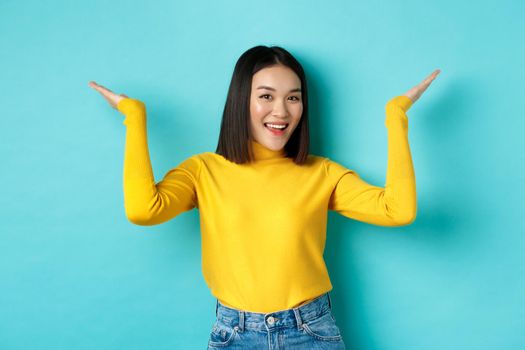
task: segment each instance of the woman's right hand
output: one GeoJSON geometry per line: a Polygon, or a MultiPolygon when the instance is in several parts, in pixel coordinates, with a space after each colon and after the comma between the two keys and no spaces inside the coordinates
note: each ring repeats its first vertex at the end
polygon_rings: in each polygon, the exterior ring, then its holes
{"type": "Polygon", "coordinates": [[[89,85],[89,86],[98,91],[109,103],[113,108],[117,109],[117,106],[120,101],[125,98],[129,98],[127,95],[123,94],[118,95],[103,86],[99,85],[95,82],[90,80],[89,85]]]}

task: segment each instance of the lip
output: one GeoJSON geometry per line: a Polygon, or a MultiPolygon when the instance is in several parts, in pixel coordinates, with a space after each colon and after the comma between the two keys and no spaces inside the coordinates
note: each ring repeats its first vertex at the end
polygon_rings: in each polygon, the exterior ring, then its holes
{"type": "MultiPolygon", "coordinates": [[[[265,123],[263,124],[266,130],[267,130],[272,134],[276,136],[280,136],[284,135],[287,128],[283,129],[284,130],[279,130],[273,129],[264,125],[264,124],[268,124],[268,123],[265,123]]],[[[282,125],[286,125],[289,123],[270,123],[269,124],[282,125]]]]}

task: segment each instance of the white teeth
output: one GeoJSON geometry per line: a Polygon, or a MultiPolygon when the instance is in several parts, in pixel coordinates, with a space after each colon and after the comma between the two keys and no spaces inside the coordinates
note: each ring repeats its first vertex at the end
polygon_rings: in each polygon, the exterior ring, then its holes
{"type": "Polygon", "coordinates": [[[266,125],[273,128],[278,129],[282,129],[286,128],[287,125],[278,125],[272,124],[266,123],[268,124],[264,124],[266,125]]]}

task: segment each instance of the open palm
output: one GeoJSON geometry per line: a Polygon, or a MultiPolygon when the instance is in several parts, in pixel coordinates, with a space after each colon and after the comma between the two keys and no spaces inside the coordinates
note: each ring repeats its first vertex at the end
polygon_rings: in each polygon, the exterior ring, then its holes
{"type": "Polygon", "coordinates": [[[409,97],[412,101],[412,103],[415,103],[436,77],[441,71],[437,69],[426,78],[423,81],[406,92],[404,95],[405,96],[409,97]]]}
{"type": "Polygon", "coordinates": [[[117,106],[120,101],[124,98],[128,98],[128,96],[124,94],[117,94],[103,86],[99,85],[95,82],[90,80],[89,85],[89,86],[98,91],[109,103],[113,108],[117,109],[117,106]]]}

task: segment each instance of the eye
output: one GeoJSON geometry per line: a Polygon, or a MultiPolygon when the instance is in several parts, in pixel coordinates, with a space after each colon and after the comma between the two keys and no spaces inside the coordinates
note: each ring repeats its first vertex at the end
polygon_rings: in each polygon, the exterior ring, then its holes
{"type": "Polygon", "coordinates": [[[295,96],[291,96],[291,98],[295,99],[295,101],[299,101],[300,100],[299,97],[295,96]]]}
{"type": "Polygon", "coordinates": [[[266,99],[265,96],[271,97],[270,96],[269,94],[263,94],[265,95],[261,95],[260,97],[266,99]]]}

